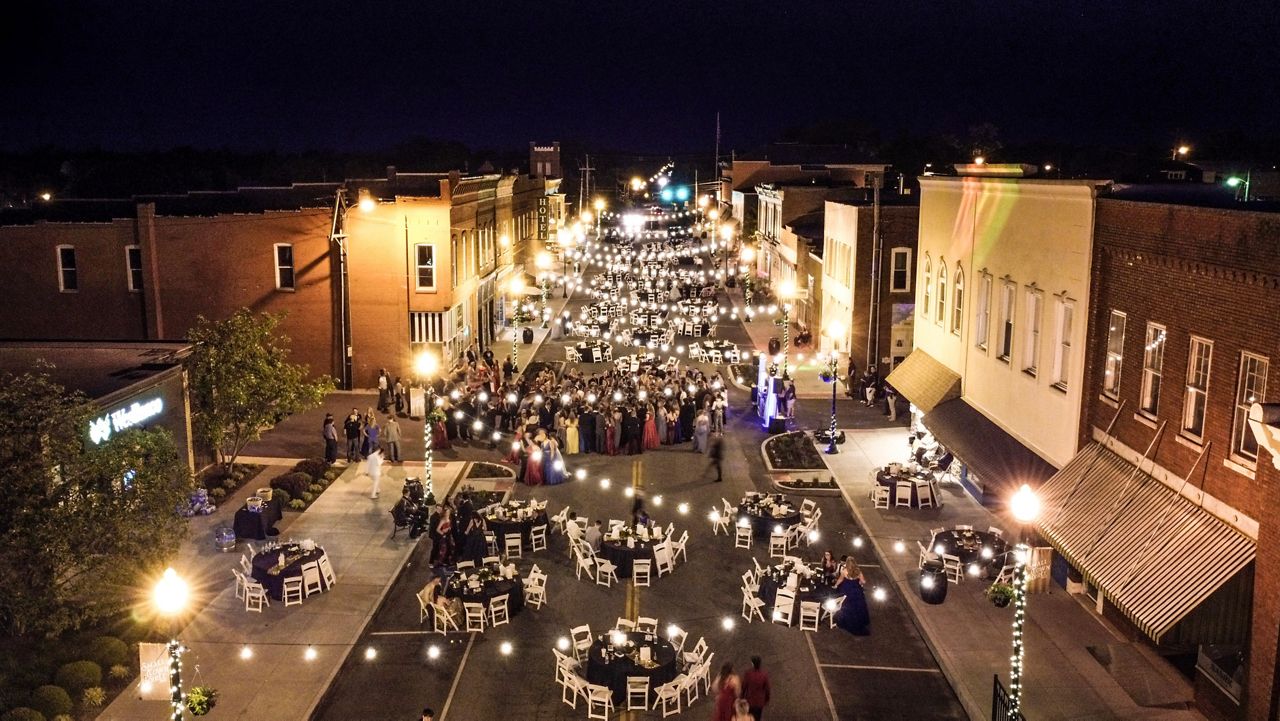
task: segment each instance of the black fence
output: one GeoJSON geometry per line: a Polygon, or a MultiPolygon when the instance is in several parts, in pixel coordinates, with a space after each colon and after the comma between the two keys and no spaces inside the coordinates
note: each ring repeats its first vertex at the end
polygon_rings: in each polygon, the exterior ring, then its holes
{"type": "Polygon", "coordinates": [[[993,691],[991,717],[992,721],[1026,721],[1023,714],[1010,708],[1011,701],[997,674],[993,678],[993,691]]]}

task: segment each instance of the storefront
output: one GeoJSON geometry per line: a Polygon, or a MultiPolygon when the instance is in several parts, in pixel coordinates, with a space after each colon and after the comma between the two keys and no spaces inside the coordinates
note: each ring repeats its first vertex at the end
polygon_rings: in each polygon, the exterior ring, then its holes
{"type": "Polygon", "coordinates": [[[98,406],[99,412],[91,419],[87,434],[87,442],[94,445],[106,442],[117,434],[130,429],[165,428],[172,436],[179,454],[194,473],[197,463],[191,433],[191,422],[186,375],[182,361],[191,349],[186,343],[128,342],[0,342],[0,371],[17,374],[39,371],[43,363],[53,381],[70,391],[81,391],[98,406]]]}

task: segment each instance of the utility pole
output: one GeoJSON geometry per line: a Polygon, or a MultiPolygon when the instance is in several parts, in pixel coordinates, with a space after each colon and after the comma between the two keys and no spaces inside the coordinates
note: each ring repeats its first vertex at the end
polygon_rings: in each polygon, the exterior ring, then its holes
{"type": "Polygon", "coordinates": [[[580,183],[578,205],[578,210],[579,214],[589,206],[585,199],[591,195],[590,178],[591,171],[596,170],[590,164],[589,154],[585,156],[585,164],[579,168],[580,174],[580,183]]]}
{"type": "Polygon", "coordinates": [[[879,362],[880,295],[881,290],[882,246],[880,218],[880,198],[883,176],[881,172],[868,174],[872,181],[873,192],[872,217],[872,244],[869,312],[866,369],[879,362]]]}
{"type": "Polygon", "coordinates": [[[344,190],[341,186],[336,189],[330,236],[330,242],[338,247],[339,275],[339,312],[340,338],[342,361],[341,388],[349,391],[352,387],[352,368],[351,317],[347,249],[345,227],[347,208],[344,190]]]}
{"type": "Polygon", "coordinates": [[[714,179],[716,183],[716,190],[715,197],[718,208],[720,205],[720,187],[719,168],[718,164],[719,160],[719,150],[721,137],[720,114],[717,110],[716,115],[715,140],[715,152],[713,164],[714,179]]]}

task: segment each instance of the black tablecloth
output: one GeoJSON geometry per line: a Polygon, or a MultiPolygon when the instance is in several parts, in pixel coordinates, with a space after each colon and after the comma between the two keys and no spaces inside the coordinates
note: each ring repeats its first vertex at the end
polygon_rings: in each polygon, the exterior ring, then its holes
{"type": "Polygon", "coordinates": [[[635,547],[629,548],[626,541],[602,541],[597,554],[617,566],[617,574],[619,578],[631,578],[633,571],[633,559],[648,559],[652,562],[655,557],[653,546],[656,541],[642,542],[637,539],[635,547]]]}
{"type": "MultiPolygon", "coordinates": [[[[811,580],[800,579],[798,588],[795,595],[796,605],[792,614],[793,622],[798,624],[799,616],[799,603],[809,601],[821,604],[830,598],[838,597],[840,594],[832,587],[824,583],[825,579],[816,576],[811,580]]],[[[770,608],[770,613],[765,613],[766,619],[770,619],[778,589],[788,580],[786,575],[775,576],[770,574],[760,577],[757,595],[770,608]]]]}
{"type": "Polygon", "coordinates": [[[520,533],[522,538],[522,545],[526,547],[531,546],[531,529],[539,525],[547,525],[549,521],[546,511],[542,511],[532,519],[526,520],[496,520],[485,516],[485,521],[489,530],[495,534],[496,542],[500,553],[505,547],[505,538],[507,534],[520,533]]]}
{"type": "Polygon", "coordinates": [[[236,511],[234,518],[233,525],[237,538],[264,540],[270,535],[273,528],[283,517],[283,503],[282,498],[273,494],[272,500],[264,502],[260,511],[256,512],[250,511],[247,507],[243,507],[236,511]]]}
{"type": "MultiPolygon", "coordinates": [[[[446,598],[457,598],[466,603],[481,603],[487,608],[493,599],[504,594],[508,594],[508,613],[513,616],[521,611],[524,605],[523,590],[523,579],[518,575],[511,580],[499,579],[482,582],[480,589],[476,591],[466,586],[465,581],[460,585],[455,585],[451,582],[444,583],[443,594],[446,598]]],[[[473,572],[465,571],[468,575],[473,572]]]]}
{"type": "Polygon", "coordinates": [[[594,362],[594,355],[593,348],[600,347],[600,354],[601,362],[604,362],[606,344],[602,343],[598,345],[587,344],[589,345],[576,344],[574,347],[580,362],[594,362]]]}
{"type": "Polygon", "coordinates": [[[654,649],[652,658],[658,666],[650,669],[643,668],[629,658],[613,658],[607,661],[605,654],[610,633],[597,640],[589,650],[587,663],[586,678],[591,683],[611,688],[615,705],[620,708],[625,706],[627,676],[647,676],[649,681],[651,707],[655,688],[674,679],[679,673],[676,650],[670,642],[656,635],[648,635],[636,632],[625,632],[628,641],[636,643],[637,647],[647,644],[654,649]]]}
{"type": "Polygon", "coordinates": [[[934,537],[932,550],[937,552],[939,545],[943,548],[943,553],[958,556],[965,567],[974,562],[985,568],[997,570],[1004,565],[1005,555],[1009,550],[1009,546],[1003,538],[987,531],[960,531],[952,529],[940,532],[934,537]],[[991,558],[983,558],[983,548],[991,549],[991,558]]]}
{"type": "Polygon", "coordinates": [[[802,518],[800,511],[796,509],[790,513],[782,516],[762,515],[752,512],[746,505],[740,504],[737,510],[737,518],[747,518],[751,524],[754,536],[766,538],[771,535],[776,527],[780,525],[784,531],[801,522],[802,518]]]}
{"type": "MultiPolygon", "coordinates": [[[[901,481],[911,482],[918,480],[927,480],[922,478],[906,475],[891,475],[882,469],[877,471],[876,481],[879,485],[887,487],[889,491],[889,502],[891,507],[896,504],[897,492],[896,482],[901,481]]],[[[916,508],[920,507],[918,487],[912,482],[911,497],[910,502],[911,507],[916,508]]]]}
{"type": "Polygon", "coordinates": [[[687,324],[677,324],[675,327],[677,334],[686,337],[705,337],[709,335],[712,325],[704,320],[687,324]],[[701,328],[700,332],[694,328],[701,328]]]}
{"type": "MultiPolygon", "coordinates": [[[[326,553],[318,547],[310,551],[302,551],[296,547],[283,547],[268,551],[263,551],[253,557],[251,577],[262,585],[270,597],[277,600],[281,600],[284,581],[289,578],[302,576],[302,565],[318,560],[326,553]],[[286,554],[287,559],[292,558],[280,572],[274,574],[272,570],[276,565],[282,552],[286,554]]],[[[323,588],[327,591],[329,587],[325,582],[322,575],[321,582],[323,588]]]]}

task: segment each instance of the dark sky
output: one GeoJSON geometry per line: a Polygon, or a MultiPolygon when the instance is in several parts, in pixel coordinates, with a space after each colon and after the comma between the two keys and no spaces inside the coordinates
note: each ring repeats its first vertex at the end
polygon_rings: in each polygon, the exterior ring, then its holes
{"type": "Polygon", "coordinates": [[[682,2],[369,1],[115,1],[22,3],[27,19],[8,18],[1,29],[0,146],[16,151],[44,144],[131,149],[188,145],[245,149],[378,149],[415,135],[460,140],[474,147],[518,147],[530,140],[574,139],[612,147],[657,152],[710,149],[716,110],[721,111],[725,147],[744,148],[789,127],[826,119],[858,119],[886,131],[959,131],[980,121],[994,122],[1008,138],[1143,143],[1222,132],[1275,135],[1280,111],[1280,3],[1210,0],[1072,1],[1027,0],[844,2],[689,0],[682,2]]]}

